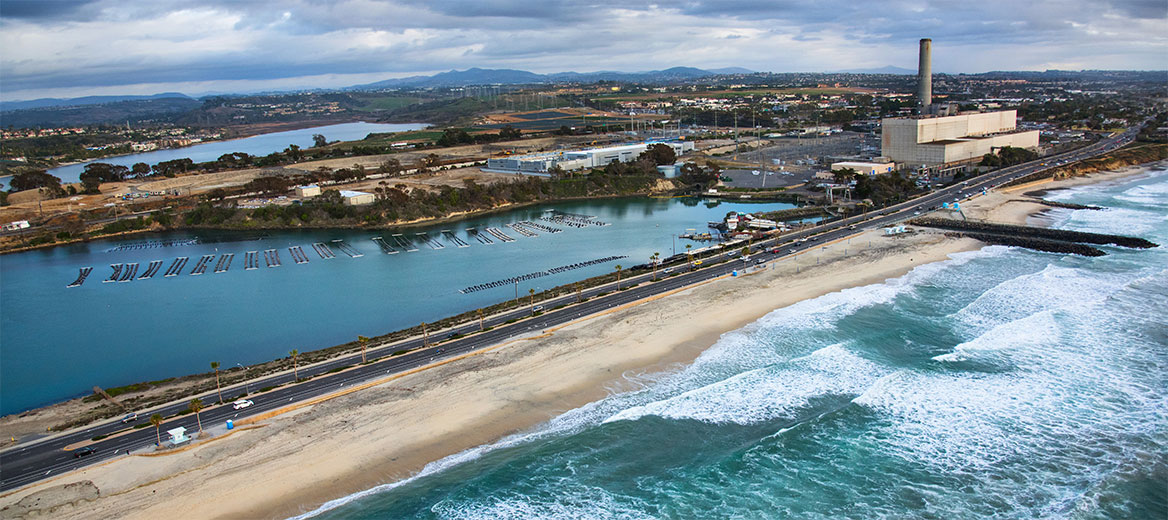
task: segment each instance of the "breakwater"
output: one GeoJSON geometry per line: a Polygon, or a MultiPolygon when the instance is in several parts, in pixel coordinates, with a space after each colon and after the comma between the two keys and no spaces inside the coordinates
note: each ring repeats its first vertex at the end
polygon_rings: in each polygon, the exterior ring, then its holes
{"type": "Polygon", "coordinates": [[[1157,244],[1142,238],[1119,235],[1094,233],[1057,229],[1002,224],[974,221],[963,221],[935,218],[922,218],[908,221],[913,225],[973,234],[990,235],[1048,240],[1062,242],[1104,245],[1114,245],[1122,247],[1145,249],[1159,247],[1157,244]]]}
{"type": "Polygon", "coordinates": [[[1019,199],[1019,201],[1026,202],[1033,202],[1051,207],[1076,210],[1103,210],[1104,208],[1096,206],[1059,202],[1040,199],[1036,200],[1023,200],[1019,199]]]}

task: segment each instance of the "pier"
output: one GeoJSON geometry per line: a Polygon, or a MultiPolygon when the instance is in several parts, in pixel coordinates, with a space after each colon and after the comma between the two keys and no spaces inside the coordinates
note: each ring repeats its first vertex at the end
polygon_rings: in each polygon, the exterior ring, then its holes
{"type": "Polygon", "coordinates": [[[391,236],[397,245],[401,248],[407,252],[415,252],[419,250],[411,244],[413,243],[408,240],[401,234],[395,234],[391,236]]]}
{"type": "Polygon", "coordinates": [[[272,268],[281,266],[281,262],[278,255],[278,250],[274,249],[268,249],[264,251],[264,256],[266,264],[268,268],[272,268]]]}
{"type": "Polygon", "coordinates": [[[245,270],[253,270],[259,268],[258,251],[249,251],[245,253],[245,270]]]}
{"type": "Polygon", "coordinates": [[[207,255],[203,255],[197,262],[196,265],[191,272],[190,275],[194,276],[204,274],[207,268],[210,261],[214,259],[217,255],[211,254],[207,255]]]}
{"type": "Polygon", "coordinates": [[[323,259],[330,259],[335,258],[335,255],[331,249],[326,244],[322,243],[314,243],[312,246],[319,256],[323,259]]]}
{"type": "Polygon", "coordinates": [[[382,251],[386,254],[396,254],[399,252],[386,242],[383,238],[379,236],[380,237],[373,237],[372,241],[376,243],[382,251]]]}
{"type": "Polygon", "coordinates": [[[179,257],[174,260],[168,269],[164,274],[164,277],[171,277],[179,275],[185,267],[188,261],[188,257],[179,257]]]}
{"type": "Polygon", "coordinates": [[[304,252],[301,246],[293,246],[288,248],[289,252],[293,259],[296,264],[304,264],[309,262],[308,258],[304,252]]]}
{"type": "Polygon", "coordinates": [[[83,267],[85,268],[80,268],[78,276],[76,280],[68,285],[67,284],[67,288],[79,287],[83,284],[92,271],[94,267],[83,267]]]}
{"type": "Polygon", "coordinates": [[[138,279],[143,280],[152,278],[161,268],[164,262],[163,260],[152,260],[149,264],[146,270],[138,279]]]}
{"type": "Polygon", "coordinates": [[[109,283],[117,281],[121,273],[124,264],[119,263],[117,264],[111,264],[110,266],[113,271],[109,278],[103,281],[103,283],[109,283]]]}
{"type": "Polygon", "coordinates": [[[364,255],[353,247],[342,240],[336,239],[338,240],[333,240],[333,244],[344,253],[353,258],[360,257],[364,255]]]}
{"type": "Polygon", "coordinates": [[[420,233],[416,233],[416,235],[420,240],[428,245],[433,249],[442,249],[446,247],[439,242],[432,238],[425,231],[420,233]]]}
{"type": "Polygon", "coordinates": [[[457,236],[450,230],[442,230],[441,233],[445,237],[447,241],[453,243],[456,247],[462,248],[469,247],[468,243],[457,236]]]}
{"type": "Polygon", "coordinates": [[[497,228],[491,227],[486,227],[485,231],[501,241],[502,242],[514,242],[515,239],[507,235],[497,228]]]}
{"type": "Polygon", "coordinates": [[[217,262],[214,271],[216,273],[220,273],[228,271],[234,256],[234,253],[226,253],[221,256],[217,262]]]}

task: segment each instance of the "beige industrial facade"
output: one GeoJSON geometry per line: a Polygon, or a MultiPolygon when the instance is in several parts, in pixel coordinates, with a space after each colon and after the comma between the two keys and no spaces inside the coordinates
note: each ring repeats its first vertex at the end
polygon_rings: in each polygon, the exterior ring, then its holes
{"type": "Polygon", "coordinates": [[[1016,110],[1006,110],[996,112],[976,113],[939,117],[890,118],[882,119],[882,155],[897,163],[913,166],[928,165],[943,165],[974,160],[1005,146],[1036,149],[1039,143],[1039,131],[1016,131],[1016,110]]]}

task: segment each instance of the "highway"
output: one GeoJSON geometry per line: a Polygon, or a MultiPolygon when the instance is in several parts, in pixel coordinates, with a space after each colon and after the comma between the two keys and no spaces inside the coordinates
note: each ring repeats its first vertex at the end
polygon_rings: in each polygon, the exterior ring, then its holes
{"type": "MultiPolygon", "coordinates": [[[[585,301],[576,305],[576,294],[538,302],[548,311],[532,318],[527,307],[487,318],[485,324],[492,329],[481,333],[477,321],[443,332],[444,338],[457,333],[467,336],[425,348],[420,338],[368,349],[367,354],[372,363],[330,374],[330,370],[360,364],[360,354],[346,356],[299,369],[310,380],[247,396],[255,405],[236,411],[230,403],[249,386],[256,389],[291,383],[293,374],[279,374],[222,389],[226,405],[219,406],[214,391],[198,396],[207,407],[200,413],[203,425],[219,425],[230,419],[238,420],[332,392],[504,342],[510,339],[541,334],[541,330],[624,305],[653,295],[721,277],[746,267],[738,258],[728,262],[692,269],[685,265],[673,267],[672,277],[658,271],[659,281],[650,283],[652,272],[621,279],[622,288],[637,282],[639,286],[616,292],[611,284],[582,291],[585,301]],[[396,351],[419,349],[396,357],[388,357],[396,351]]],[[[779,237],[755,242],[750,263],[776,261],[868,229],[893,225],[941,203],[965,199],[991,187],[1047,169],[1104,153],[1128,144],[1138,132],[1138,127],[1076,150],[992,172],[867,215],[851,217],[779,237]],[[777,246],[778,254],[766,252],[777,246]]],[[[109,435],[128,428],[117,419],[10,447],[0,453],[0,491],[9,490],[153,445],[156,441],[155,429],[149,425],[149,415],[156,413],[168,417],[188,409],[188,400],[147,410],[138,410],[139,418],[133,425],[145,423],[146,427],[122,433],[91,443],[97,453],[76,459],[65,447],[101,435],[109,435]]],[[[163,431],[182,426],[193,432],[197,429],[194,413],[167,420],[162,426],[163,431]]]]}

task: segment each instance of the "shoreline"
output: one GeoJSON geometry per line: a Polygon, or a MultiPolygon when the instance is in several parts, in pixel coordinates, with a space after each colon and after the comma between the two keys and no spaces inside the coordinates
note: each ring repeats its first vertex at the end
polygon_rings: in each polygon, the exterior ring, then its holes
{"type": "MultiPolygon", "coordinates": [[[[520,339],[447,364],[393,379],[384,384],[263,421],[273,427],[241,432],[228,441],[198,445],[181,453],[158,457],[124,457],[0,496],[0,507],[13,505],[22,497],[41,490],[42,513],[81,518],[120,516],[141,518],[187,513],[199,516],[284,518],[314,508],[317,504],[411,476],[433,461],[537,427],[562,412],[582,406],[628,386],[622,374],[669,371],[693,361],[722,335],[752,323],[773,310],[833,292],[895,278],[920,265],[946,259],[950,254],[983,247],[971,239],[950,239],[939,233],[918,233],[911,237],[889,238],[869,230],[861,240],[869,239],[876,247],[841,257],[848,241],[824,244],[828,251],[802,252],[798,257],[774,262],[772,269],[736,278],[724,278],[575,322],[530,339],[520,339]],[[69,494],[61,484],[89,479],[101,491],[93,501],[69,494]],[[716,310],[718,319],[700,323],[691,316],[716,310]],[[237,492],[260,478],[268,481],[264,488],[237,492]],[[809,257],[824,254],[829,261],[816,266],[809,257]],[[186,490],[205,481],[199,495],[186,490]],[[42,509],[54,501],[61,504],[57,509],[42,509]]],[[[968,212],[1001,222],[1021,224],[1048,206],[1024,200],[1014,202],[1031,184],[993,192],[967,204],[968,212]]],[[[1137,167],[1068,181],[1074,185],[1121,179],[1147,170],[1137,167]]]]}

